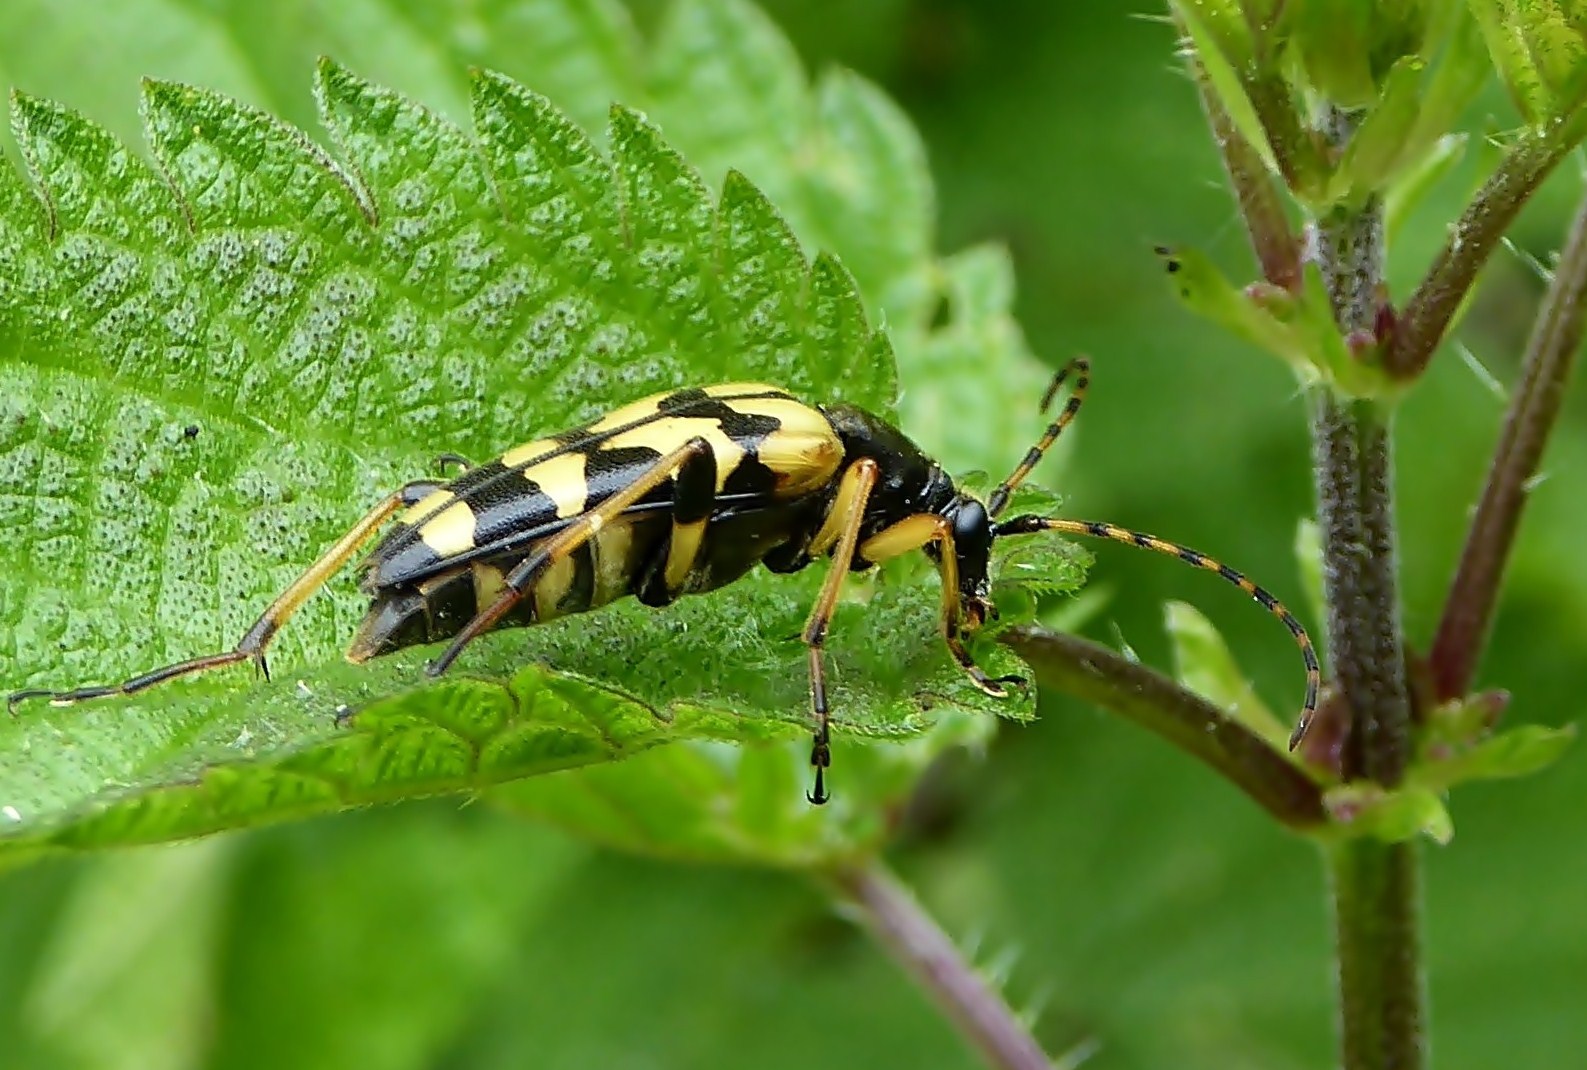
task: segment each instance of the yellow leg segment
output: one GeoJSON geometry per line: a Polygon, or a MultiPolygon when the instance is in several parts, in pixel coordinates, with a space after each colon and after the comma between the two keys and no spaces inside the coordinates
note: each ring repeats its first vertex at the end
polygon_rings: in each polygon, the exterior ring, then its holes
{"type": "Polygon", "coordinates": [[[951,525],[945,517],[937,514],[921,513],[903,519],[873,536],[860,546],[860,555],[865,560],[880,562],[921,548],[935,541],[939,546],[939,572],[942,592],[941,629],[944,640],[955,660],[977,686],[993,697],[1006,697],[1007,691],[1000,684],[1015,682],[1019,678],[993,679],[975,664],[963,642],[964,623],[957,562],[957,553],[951,525]]]}
{"type": "Polygon", "coordinates": [[[808,648],[811,708],[814,725],[811,763],[815,770],[814,790],[806,796],[813,805],[823,805],[830,797],[825,788],[824,771],[830,764],[829,713],[822,648],[845,579],[855,557],[865,510],[878,476],[877,463],[867,457],[856,461],[845,471],[832,507],[810,547],[812,555],[831,550],[832,560],[820,593],[808,619],[802,637],[808,648]]]}

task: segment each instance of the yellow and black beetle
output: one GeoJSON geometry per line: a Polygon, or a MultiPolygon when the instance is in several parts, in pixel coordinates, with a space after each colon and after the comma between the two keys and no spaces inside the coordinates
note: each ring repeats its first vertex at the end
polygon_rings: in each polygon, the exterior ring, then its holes
{"type": "Polygon", "coordinates": [[[845,574],[920,548],[930,556],[942,576],[941,630],[948,649],[978,687],[997,697],[1014,678],[990,679],[972,660],[964,639],[990,615],[988,563],[994,539],[1046,531],[1101,537],[1172,555],[1234,583],[1279,618],[1293,635],[1304,657],[1308,684],[1297,742],[1315,709],[1320,674],[1313,647],[1301,624],[1276,598],[1240,573],[1192,549],[1109,524],[1027,515],[996,522],[1012,494],[1080,409],[1088,383],[1089,362],[1079,357],[1057,374],[1042,403],[1045,409],[1071,374],[1074,384],[1066,406],[1007,479],[983,502],[959,489],[945,471],[888,422],[849,405],[808,406],[777,386],[739,382],[657,394],[580,427],[516,447],[489,463],[473,466],[452,454],[440,460],[465,468],[455,479],[413,481],[389,495],[335,543],[270,605],[233,650],[173,664],[111,686],[15,692],[9,703],[43,697],[60,704],[135,692],[183,675],[251,660],[267,673],[265,649],[286,620],[400,510],[400,518],[360,567],[362,588],[372,603],[346,655],[354,663],[410,645],[451,638],[450,646],[426,668],[430,677],[443,673],[474,637],[501,624],[525,625],[592,609],[631,594],[652,607],[731,583],[760,562],[774,572],[793,572],[826,555],[833,561],[802,635],[808,648],[815,779],[811,803],[827,801],[823,772],[830,762],[829,719],[822,649],[845,574]]]}

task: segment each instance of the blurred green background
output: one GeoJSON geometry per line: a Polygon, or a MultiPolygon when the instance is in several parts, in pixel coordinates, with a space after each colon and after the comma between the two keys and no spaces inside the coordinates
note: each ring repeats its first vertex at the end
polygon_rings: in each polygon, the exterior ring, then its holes
{"type": "MultiPolygon", "coordinates": [[[[443,800],[161,850],[50,864],[0,877],[0,1066],[17,1067],[649,1067],[974,1066],[974,1059],[894,966],[797,877],[670,865],[602,852],[481,808],[443,800]]],[[[1311,509],[1303,406],[1288,372],[1192,320],[1171,302],[1149,249],[1156,243],[1202,245],[1242,277],[1250,264],[1190,87],[1172,60],[1172,33],[1138,5],[952,0],[773,0],[766,5],[812,68],[844,63],[886,86],[921,127],[938,184],[942,249],[1001,239],[1016,256],[1021,323],[1046,361],[1093,353],[1096,383],[1062,479],[1070,515],[1119,521],[1214,551],[1298,604],[1294,527],[1311,509]]],[[[1054,694],[1034,727],[1004,729],[985,764],[953,766],[893,860],[948,929],[1006,968],[1011,1001],[1040,1010],[1036,1031],[1051,1052],[1094,1039],[1093,1067],[1320,1067],[1333,1061],[1329,917],[1317,858],[1212,775],[1142,732],[1054,694]]],[[[1435,1063],[1446,1068],[1565,1065],[1587,1047],[1586,755],[1580,747],[1536,780],[1468,788],[1454,798],[1455,842],[1427,852],[1427,934],[1435,1063]]],[[[406,62],[442,4],[396,3],[410,18],[388,26],[383,3],[283,4],[254,22],[243,0],[7,0],[0,8],[0,82],[64,102],[136,140],[138,76],[175,78],[226,90],[312,130],[311,57],[328,51],[372,78],[444,107],[454,105],[458,72],[406,62]]],[[[1482,683],[1513,691],[1512,717],[1555,724],[1578,718],[1587,657],[1587,556],[1578,552],[1586,516],[1587,402],[1572,396],[1522,533],[1482,683]]],[[[1429,639],[1503,404],[1450,350],[1406,406],[1397,427],[1405,618],[1414,643],[1429,639]]],[[[1281,629],[1227,588],[1161,559],[1102,545],[1092,583],[1112,596],[1090,630],[1165,666],[1161,603],[1193,600],[1218,623],[1276,710],[1299,698],[1299,666],[1281,629]]],[[[1524,259],[1551,255],[1583,183],[1573,160],[1520,220],[1514,253],[1499,255],[1460,337],[1501,382],[1512,383],[1541,281],[1524,259]]],[[[1392,251],[1397,297],[1416,279],[1472,178],[1453,178],[1392,251]]],[[[1496,93],[1471,116],[1478,131],[1514,121],[1496,93]]],[[[648,28],[662,5],[646,0],[634,14],[648,28]]]]}

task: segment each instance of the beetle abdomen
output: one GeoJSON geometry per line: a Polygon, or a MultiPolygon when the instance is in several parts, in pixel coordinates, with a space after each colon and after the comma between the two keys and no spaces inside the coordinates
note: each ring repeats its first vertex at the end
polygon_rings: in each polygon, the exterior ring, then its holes
{"type": "MultiPolygon", "coordinates": [[[[717,481],[714,511],[752,509],[801,498],[827,485],[844,460],[844,446],[827,417],[778,388],[762,384],[724,384],[655,395],[620,409],[582,427],[525,444],[468,471],[408,509],[363,565],[362,589],[373,595],[391,587],[408,587],[480,559],[524,555],[530,545],[557,532],[647,472],[663,457],[696,437],[710,443],[717,481]]],[[[669,479],[633,507],[633,514],[654,514],[670,508],[673,489],[669,479]]]]}
{"type": "MultiPolygon", "coordinates": [[[[455,636],[477,613],[490,605],[504,589],[506,575],[540,546],[534,543],[526,553],[472,561],[412,583],[379,588],[346,655],[355,663],[408,646],[438,641],[455,636]]],[[[551,564],[501,622],[502,626],[529,625],[597,608],[635,592],[635,583],[647,572],[647,563],[664,553],[670,520],[661,514],[623,520],[601,530],[589,542],[551,564]]]]}
{"type": "MultiPolygon", "coordinates": [[[[587,543],[552,564],[500,624],[506,627],[531,625],[595,609],[632,594],[650,606],[665,605],[678,595],[702,593],[733,583],[772,553],[816,527],[825,502],[813,495],[801,500],[760,509],[730,512],[712,522],[697,566],[691,571],[681,591],[667,593],[663,580],[671,520],[667,513],[632,515],[601,529],[587,543]]],[[[413,583],[378,589],[347,654],[350,661],[359,662],[403,647],[438,641],[455,636],[477,612],[489,606],[503,590],[506,575],[537,548],[537,544],[526,554],[474,560],[413,583]]]]}

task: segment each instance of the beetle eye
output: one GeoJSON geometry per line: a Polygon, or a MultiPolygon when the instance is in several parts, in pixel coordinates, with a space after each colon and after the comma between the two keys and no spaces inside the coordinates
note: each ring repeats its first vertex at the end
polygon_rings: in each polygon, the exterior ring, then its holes
{"type": "Polygon", "coordinates": [[[984,506],[978,501],[971,499],[963,502],[954,514],[953,526],[955,540],[962,546],[974,545],[989,540],[990,532],[990,522],[984,506]]]}

